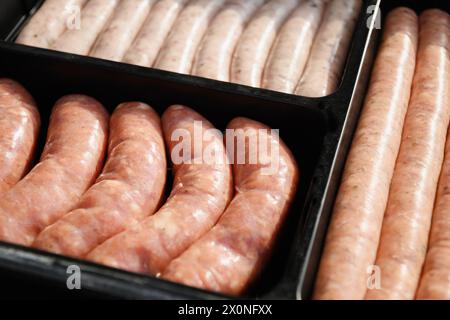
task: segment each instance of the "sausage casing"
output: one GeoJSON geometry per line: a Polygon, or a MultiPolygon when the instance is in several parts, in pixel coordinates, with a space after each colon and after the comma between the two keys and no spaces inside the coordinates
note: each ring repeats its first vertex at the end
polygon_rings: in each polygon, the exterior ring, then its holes
{"type": "Polygon", "coordinates": [[[21,32],[16,41],[17,43],[44,48],[50,48],[57,39],[67,28],[68,24],[76,21],[79,17],[75,16],[81,11],[81,9],[87,0],[46,0],[41,7],[33,16],[21,32]]]}
{"type": "Polygon", "coordinates": [[[130,271],[157,274],[161,273],[170,261],[180,254],[213,226],[225,209],[231,198],[232,192],[232,178],[231,167],[226,160],[226,154],[222,134],[213,128],[212,124],[194,111],[186,107],[180,106],[171,106],[163,115],[162,120],[165,139],[171,153],[171,158],[173,163],[174,179],[172,191],[168,199],[161,209],[152,216],[145,219],[140,223],[108,240],[92,251],[87,257],[96,262],[130,271]],[[215,154],[213,158],[205,158],[209,154],[215,154]],[[178,149],[186,143],[187,147],[182,150],[178,149]],[[178,158],[182,152],[182,158],[178,158]]]}
{"type": "Polygon", "coordinates": [[[183,8],[187,0],[160,0],[155,3],[135,40],[128,50],[123,59],[123,62],[142,66],[151,67],[154,63],[160,50],[176,19],[183,8]]]}
{"type": "MultiPolygon", "coordinates": [[[[238,155],[241,148],[237,142],[234,146],[235,158],[233,166],[236,195],[215,227],[196,242],[178,258],[171,262],[163,274],[163,278],[187,285],[232,295],[241,294],[259,273],[270,254],[279,229],[288,211],[290,205],[295,195],[298,178],[298,169],[294,158],[286,146],[273,133],[269,133],[269,128],[257,122],[244,118],[236,118],[229,124],[227,128],[237,133],[241,130],[247,138],[245,144],[245,161],[237,161],[238,155]],[[257,154],[261,154],[262,147],[275,152],[269,157],[260,157],[254,162],[250,161],[252,149],[257,154]]],[[[227,134],[227,149],[230,145],[230,138],[227,134]]],[[[231,140],[241,140],[233,136],[231,140]]]]}
{"type": "Polygon", "coordinates": [[[244,0],[229,0],[213,20],[202,42],[196,55],[196,58],[192,72],[193,75],[224,81],[230,81],[230,69],[233,52],[247,22],[256,10],[260,7],[264,0],[254,0],[250,1],[244,0]]]}
{"type": "Polygon", "coordinates": [[[28,92],[21,85],[14,81],[9,79],[0,79],[0,179],[0,194],[14,186],[26,173],[33,158],[40,126],[40,117],[35,102],[28,92]]]}
{"type": "Polygon", "coordinates": [[[33,246],[52,252],[77,257],[82,257],[104,241],[156,211],[163,195],[166,175],[166,161],[162,131],[159,116],[151,107],[138,101],[120,104],[111,117],[110,123],[109,154],[102,173],[91,188],[82,196],[75,209],[41,232],[35,241],[33,246]]]}
{"type": "Polygon", "coordinates": [[[108,114],[101,104],[90,97],[79,95],[72,95],[61,98],[55,105],[52,112],[45,146],[39,163],[17,184],[0,198],[0,240],[26,245],[31,245],[35,238],[42,229],[51,224],[74,207],[81,196],[95,180],[101,169],[107,141],[108,127],[108,114]]]}
{"type": "Polygon", "coordinates": [[[119,1],[120,0],[90,0],[81,11],[80,24],[79,29],[68,29],[59,37],[51,47],[52,49],[65,52],[82,55],[87,55],[91,49],[97,38],[105,26],[112,15],[119,1]]]}
{"type": "Polygon", "coordinates": [[[181,12],[163,46],[160,51],[154,66],[155,68],[179,73],[190,74],[197,49],[207,29],[210,22],[223,4],[225,0],[191,0],[181,12]]]}
{"type": "Polygon", "coordinates": [[[360,0],[331,0],[327,5],[322,22],[313,45],[309,59],[306,68],[296,89],[296,94],[309,97],[320,97],[328,95],[334,92],[337,88],[339,84],[345,64],[348,51],[362,3],[360,0]]]}
{"type": "MultiPolygon", "coordinates": [[[[432,227],[429,242],[426,260],[422,273],[419,287],[416,297],[417,299],[450,300],[450,212],[448,209],[450,206],[449,181],[450,183],[450,136],[448,133],[445,155],[445,159],[443,165],[433,214],[432,227]]],[[[450,83],[446,85],[450,87],[450,83]]]]}
{"type": "Polygon", "coordinates": [[[233,57],[231,68],[231,82],[260,88],[265,64],[280,27],[290,12],[298,4],[298,0],[271,0],[258,10],[245,29],[239,41],[233,57]]]}
{"type": "Polygon", "coordinates": [[[293,93],[306,65],[316,33],[321,23],[324,9],[324,0],[304,0],[296,9],[287,20],[281,29],[273,47],[265,68],[262,85],[261,87],[281,92],[293,93]]]}
{"type": "Polygon", "coordinates": [[[88,56],[90,56],[113,61],[121,61],[139,31],[147,16],[155,0],[127,0],[120,2],[111,18],[109,23],[98,38],[88,56]]]}

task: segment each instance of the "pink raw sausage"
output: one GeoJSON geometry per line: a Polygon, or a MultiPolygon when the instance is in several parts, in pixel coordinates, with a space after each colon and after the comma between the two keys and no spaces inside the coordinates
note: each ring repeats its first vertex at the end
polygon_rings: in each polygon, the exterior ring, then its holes
{"type": "Polygon", "coordinates": [[[447,13],[439,10],[428,10],[420,15],[420,36],[416,70],[408,112],[406,117],[401,146],[397,161],[385,214],[377,257],[375,264],[381,272],[381,287],[366,291],[366,299],[414,299],[425,259],[436,191],[444,154],[446,135],[450,117],[449,81],[450,75],[450,19],[447,13]]]}
{"type": "Polygon", "coordinates": [[[228,0],[227,2],[211,23],[196,55],[196,58],[192,72],[193,75],[224,81],[230,81],[230,69],[233,52],[247,22],[253,14],[262,4],[265,0],[228,0]]]}
{"type": "Polygon", "coordinates": [[[109,156],[102,173],[94,184],[81,198],[75,209],[41,232],[35,241],[33,246],[52,252],[77,257],[82,257],[104,241],[143,219],[156,211],[163,195],[166,175],[166,161],[162,131],[158,114],[146,104],[134,102],[120,104],[112,115],[110,125],[109,156]]]}
{"type": "Polygon", "coordinates": [[[22,178],[28,169],[34,155],[37,140],[40,126],[40,117],[35,102],[28,92],[21,85],[14,81],[9,79],[0,79],[0,194],[11,188],[14,185],[22,178]]]}
{"type": "Polygon", "coordinates": [[[125,270],[153,274],[158,274],[164,270],[168,263],[179,255],[214,225],[227,206],[232,195],[232,179],[231,168],[226,159],[226,154],[221,132],[213,128],[212,124],[194,111],[186,107],[180,106],[171,106],[163,115],[162,120],[165,139],[171,153],[171,158],[174,163],[174,180],[172,192],[163,207],[154,215],[147,218],[138,224],[108,240],[92,251],[87,258],[96,262],[125,270]]]}
{"type": "Polygon", "coordinates": [[[32,46],[44,48],[50,48],[60,35],[66,30],[68,25],[70,25],[78,19],[81,9],[87,0],[46,0],[39,9],[32,17],[19,35],[16,41],[17,43],[32,46]]]}
{"type": "MultiPolygon", "coordinates": [[[[273,133],[269,133],[269,128],[257,122],[244,118],[236,118],[226,127],[236,133],[240,130],[247,138],[244,146],[235,143],[235,155],[239,155],[239,150],[245,150],[245,161],[238,162],[236,156],[233,167],[236,194],[232,201],[215,227],[196,242],[178,258],[171,262],[163,274],[163,278],[187,285],[232,295],[241,294],[258,275],[269,256],[278,232],[296,192],[298,177],[298,171],[295,159],[286,146],[273,133]],[[250,150],[255,150],[255,154],[261,154],[259,147],[267,144],[272,151],[277,150],[274,157],[263,159],[259,157],[252,163],[250,150]],[[251,146],[249,141],[254,141],[255,145],[251,146]]],[[[233,136],[231,140],[235,141],[240,139],[233,136]]],[[[230,142],[227,134],[227,148],[230,142]]]]}
{"type": "Polygon", "coordinates": [[[328,95],[332,93],[336,90],[341,79],[352,37],[362,4],[362,0],[332,0],[328,4],[324,14],[323,21],[316,36],[306,68],[296,89],[296,94],[309,97],[320,97],[328,95]]]}
{"type": "Polygon", "coordinates": [[[376,256],[383,218],[389,194],[390,186],[400,146],[402,131],[409,101],[415,66],[418,37],[418,18],[415,12],[406,8],[398,8],[389,13],[386,19],[382,41],[372,74],[368,92],[349,154],[336,200],[315,285],[314,299],[336,300],[347,299],[363,299],[367,288],[367,284],[376,256]]]}
{"type": "Polygon", "coordinates": [[[83,193],[95,180],[102,166],[107,141],[108,125],[108,114],[101,104],[90,97],[79,95],[72,95],[61,98],[56,104],[51,115],[46,144],[39,163],[18,183],[0,197],[0,240],[25,245],[30,245],[41,230],[55,221],[74,207],[83,193]]]}
{"type": "Polygon", "coordinates": [[[123,62],[142,66],[151,67],[154,63],[160,50],[176,19],[183,8],[187,0],[160,0],[155,3],[135,40],[128,50],[123,59],[123,62]]]}

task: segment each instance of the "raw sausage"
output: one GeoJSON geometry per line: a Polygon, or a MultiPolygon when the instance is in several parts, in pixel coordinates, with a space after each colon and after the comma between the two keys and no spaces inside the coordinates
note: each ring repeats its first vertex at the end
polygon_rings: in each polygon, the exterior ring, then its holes
{"type": "Polygon", "coordinates": [[[403,125],[408,106],[415,66],[418,37],[418,18],[415,12],[406,8],[399,8],[394,10],[387,16],[382,40],[371,78],[369,89],[347,161],[333,211],[315,287],[314,299],[363,299],[367,288],[367,280],[370,276],[367,271],[375,261],[382,221],[388,198],[390,185],[400,145],[403,125]]]}
{"type": "MultiPolygon", "coordinates": [[[[278,232],[296,192],[298,177],[298,169],[294,158],[286,146],[265,126],[257,122],[243,118],[236,118],[226,127],[237,133],[240,129],[248,139],[242,148],[245,152],[247,161],[235,161],[233,166],[236,195],[215,227],[193,245],[179,257],[171,262],[163,274],[163,278],[191,286],[233,295],[241,294],[258,274],[268,257],[278,232]],[[255,162],[251,162],[251,150],[255,150],[255,154],[262,152],[258,147],[266,147],[266,143],[272,151],[276,151],[273,156],[265,158],[259,157],[255,162]],[[255,146],[251,146],[249,141],[255,141],[255,146]]],[[[235,156],[240,151],[239,143],[235,143],[235,156]]],[[[231,144],[227,134],[227,148],[231,144]]],[[[239,141],[234,135],[231,139],[239,141]]]]}
{"type": "Polygon", "coordinates": [[[0,79],[0,179],[0,194],[9,189],[21,179],[28,169],[34,154],[40,126],[40,117],[35,102],[29,93],[21,85],[14,81],[9,79],[0,79]]]}
{"type": "Polygon", "coordinates": [[[57,39],[66,29],[70,25],[80,17],[77,17],[86,0],[46,0],[38,11],[33,16],[21,32],[16,41],[17,43],[32,46],[44,48],[50,48],[57,39]]]}
{"type": "Polygon", "coordinates": [[[124,57],[123,62],[142,66],[151,67],[154,63],[159,52],[176,19],[183,8],[187,0],[159,0],[152,8],[143,26],[135,40],[128,50],[124,57]]]}
{"type": "Polygon", "coordinates": [[[90,56],[115,61],[121,61],[123,57],[139,31],[149,12],[155,0],[126,0],[119,3],[111,20],[105,30],[100,34],[89,55],[90,56]]]}
{"type": "Polygon", "coordinates": [[[362,3],[360,0],[332,0],[328,4],[324,14],[323,21],[316,36],[306,68],[296,89],[296,94],[309,97],[320,97],[328,95],[335,91],[340,81],[343,70],[358,16],[362,3]]]}
{"type": "Polygon", "coordinates": [[[69,29],[62,34],[51,47],[52,49],[65,52],[82,55],[88,55],[96,39],[107,23],[112,15],[119,1],[120,0],[90,0],[81,11],[80,22],[79,28],[69,29]]]}
{"type": "Polygon", "coordinates": [[[231,168],[227,161],[222,135],[219,131],[214,130],[212,125],[204,118],[189,108],[181,106],[171,106],[163,115],[162,120],[165,139],[171,153],[171,158],[174,163],[174,181],[172,191],[167,201],[159,211],[126,231],[108,240],[92,251],[87,257],[96,262],[130,271],[157,274],[163,271],[169,262],[185,250],[197,239],[212,227],[223,212],[232,195],[232,179],[231,168]],[[179,148],[186,145],[184,149],[179,148]]]}
{"type": "Polygon", "coordinates": [[[265,68],[262,86],[268,89],[292,94],[293,93],[306,65],[314,39],[322,18],[324,9],[324,0],[304,0],[287,20],[280,31],[272,50],[265,68]]]}
{"type": "Polygon", "coordinates": [[[89,97],[78,95],[70,95],[62,98],[56,103],[51,116],[47,137],[47,141],[42,154],[40,163],[35,166],[30,173],[0,198],[0,240],[25,245],[30,245],[41,230],[54,222],[76,205],[80,197],[93,182],[101,169],[107,140],[108,120],[108,114],[100,103],[89,97]]]}
{"type": "Polygon", "coordinates": [[[225,0],[192,0],[185,7],[176,21],[158,56],[157,60],[154,66],[155,68],[180,73],[189,74],[191,71],[196,51],[207,29],[210,22],[223,4],[225,0]]]}
{"type": "MultiPolygon", "coordinates": [[[[428,251],[417,295],[417,299],[450,300],[450,212],[448,209],[450,206],[450,188],[449,184],[450,180],[450,136],[448,133],[445,155],[445,159],[441,173],[437,196],[433,216],[431,233],[429,241],[428,251]]],[[[450,83],[447,83],[447,87],[450,87],[450,83]]],[[[450,97],[447,92],[447,99],[450,97]]]]}
{"type": "Polygon", "coordinates": [[[381,235],[376,262],[381,272],[381,288],[367,291],[366,299],[413,299],[416,292],[422,267],[425,259],[434,201],[440,172],[443,160],[446,135],[450,116],[449,84],[450,74],[450,23],[448,14],[438,10],[428,10],[420,15],[420,37],[417,64],[410,103],[405,122],[401,146],[392,182],[381,235]]]}
{"type": "Polygon", "coordinates": [[[263,4],[264,0],[228,0],[226,4],[210,25],[206,34],[198,50],[192,73],[194,75],[224,81],[230,81],[230,68],[232,56],[237,43],[247,22],[256,10],[263,4]]]}
{"type": "Polygon", "coordinates": [[[102,173],[95,183],[82,197],[76,208],[52,225],[43,230],[34,242],[34,246],[52,252],[77,257],[82,257],[104,241],[155,212],[161,200],[164,189],[166,174],[166,161],[162,131],[158,114],[146,104],[135,102],[120,104],[111,117],[110,128],[109,156],[102,173]]]}
{"type": "Polygon", "coordinates": [[[257,87],[261,87],[262,76],[265,64],[278,31],[285,19],[300,1],[298,0],[271,0],[258,10],[258,11],[249,23],[242,35],[237,46],[233,59],[231,68],[231,81],[237,83],[257,87]]]}
{"type": "Polygon", "coordinates": [[[298,4],[299,0],[272,0],[261,7],[258,11],[244,31],[238,43],[233,59],[231,67],[231,81],[237,83],[256,87],[260,87],[263,70],[269,53],[277,34],[278,30],[290,12],[298,4]]]}

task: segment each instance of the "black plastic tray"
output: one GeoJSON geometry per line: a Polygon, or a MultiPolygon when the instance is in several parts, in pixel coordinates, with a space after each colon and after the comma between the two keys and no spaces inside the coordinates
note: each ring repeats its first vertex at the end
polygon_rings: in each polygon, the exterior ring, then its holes
{"type": "MultiPolygon", "coordinates": [[[[0,41],[0,77],[10,77],[22,83],[37,100],[45,129],[53,103],[63,95],[71,93],[83,93],[98,98],[111,112],[121,101],[140,100],[148,103],[161,113],[169,104],[178,103],[187,105],[197,110],[221,129],[235,116],[246,116],[280,129],[280,135],[296,156],[301,172],[299,191],[278,239],[272,258],[259,279],[244,298],[265,298],[284,299],[307,298],[313,281],[329,215],[347,151],[363,99],[372,62],[377,31],[372,28],[372,17],[377,11],[378,0],[365,0],[354,36],[340,87],[336,93],[322,98],[308,98],[168,72],[14,44],[13,40],[29,15],[40,1],[2,0],[0,15],[0,34],[6,41],[0,41]]],[[[151,277],[121,271],[24,247],[0,242],[0,281],[2,288],[0,295],[15,296],[55,296],[176,299],[181,298],[207,299],[227,297],[182,286],[151,277]],[[82,291],[70,291],[66,288],[67,266],[77,264],[82,270],[82,291]]],[[[41,137],[41,148],[45,135],[43,131],[41,137]]]]}

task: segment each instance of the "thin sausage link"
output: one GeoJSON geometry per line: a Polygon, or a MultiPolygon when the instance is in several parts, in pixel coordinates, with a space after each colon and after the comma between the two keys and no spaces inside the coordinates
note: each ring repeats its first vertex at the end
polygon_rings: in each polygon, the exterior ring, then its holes
{"type": "Polygon", "coordinates": [[[148,15],[155,0],[127,0],[125,1],[121,1],[117,7],[113,16],[103,32],[99,36],[90,53],[89,56],[115,61],[121,61],[140,29],[148,15]]]}
{"type": "Polygon", "coordinates": [[[296,89],[296,94],[309,97],[320,97],[328,95],[334,92],[337,88],[340,82],[346,59],[357,20],[362,4],[361,0],[331,0],[328,4],[324,15],[323,20],[315,40],[313,46],[305,71],[296,89]]]}
{"type": "Polygon", "coordinates": [[[91,49],[95,41],[105,26],[112,15],[119,1],[120,0],[90,0],[81,11],[80,24],[79,28],[69,29],[62,34],[51,47],[52,49],[65,52],[82,55],[87,55],[91,49]]]}
{"type": "Polygon", "coordinates": [[[322,20],[325,2],[324,0],[304,0],[297,8],[294,12],[287,20],[283,26],[272,49],[264,71],[262,87],[273,90],[288,93],[293,93],[306,65],[315,36],[322,20]]]}
{"type": "Polygon", "coordinates": [[[160,50],[176,19],[188,0],[158,0],[152,8],[144,24],[135,40],[128,50],[123,59],[123,62],[142,66],[151,67],[154,63],[160,50]]]}
{"type": "Polygon", "coordinates": [[[226,4],[217,15],[209,26],[208,31],[203,40],[196,55],[196,58],[193,69],[192,74],[203,77],[224,81],[230,81],[230,74],[231,62],[234,50],[247,22],[258,8],[263,4],[264,0],[228,0],[226,4]]]}
{"type": "Polygon", "coordinates": [[[231,81],[240,84],[256,87],[260,87],[265,64],[277,35],[278,31],[286,18],[299,2],[299,0],[271,0],[258,10],[245,29],[239,41],[233,57],[231,72],[231,81]]]}
{"type": "Polygon", "coordinates": [[[46,0],[39,9],[33,16],[21,32],[16,41],[17,43],[37,47],[46,48],[50,48],[58,38],[67,28],[67,26],[74,22],[78,19],[77,15],[87,0],[46,0]]]}
{"type": "Polygon", "coordinates": [[[158,56],[154,66],[155,68],[180,73],[189,74],[192,68],[196,52],[201,41],[206,32],[210,22],[216,14],[223,4],[225,0],[191,0],[185,7],[176,21],[158,56]]]}

